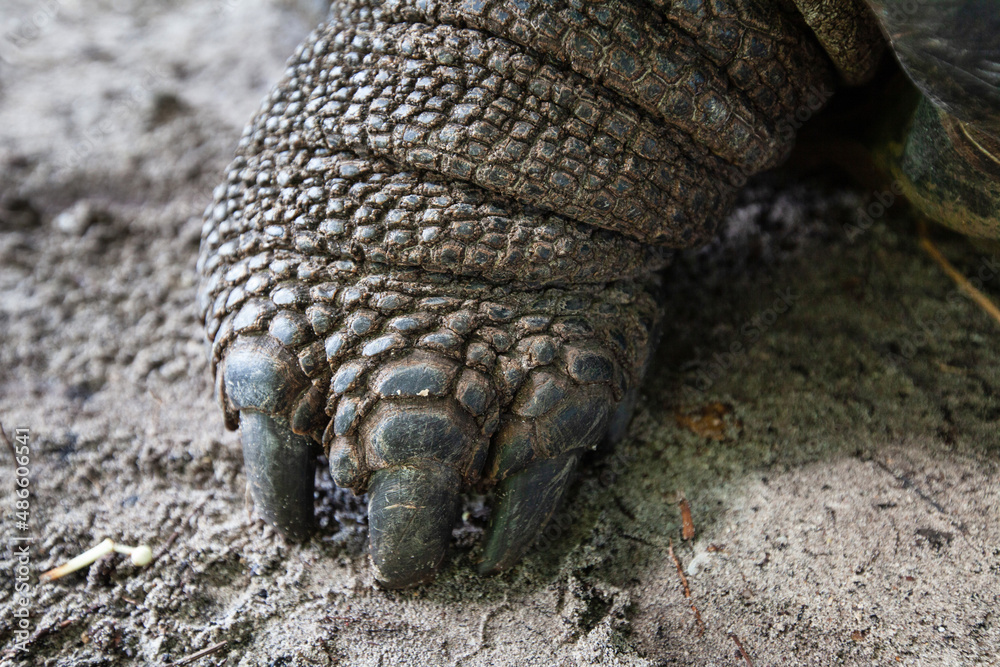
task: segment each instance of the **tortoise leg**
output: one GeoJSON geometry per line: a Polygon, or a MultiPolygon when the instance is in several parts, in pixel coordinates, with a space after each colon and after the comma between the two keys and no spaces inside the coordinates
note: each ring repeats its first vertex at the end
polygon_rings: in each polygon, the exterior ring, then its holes
{"type": "Polygon", "coordinates": [[[348,2],[335,4],[330,23],[318,29],[288,65],[287,74],[242,138],[236,157],[206,216],[199,270],[204,278],[199,297],[228,426],[243,422],[250,478],[278,475],[279,482],[255,485],[258,502],[291,535],[304,524],[309,439],[322,439],[336,484],[370,493],[371,551],[377,578],[389,587],[410,586],[431,577],[442,561],[461,489],[501,484],[483,568],[493,572],[512,565],[555,511],[582,450],[621,436],[653,342],[659,270],[670,254],[649,244],[684,248],[709,237],[743,177],[779,163],[794,140],[778,121],[799,109],[822,107],[832,72],[808,33],[776,3],[743,3],[737,16],[732,7],[671,2],[565,3],[564,11],[549,11],[550,3],[506,0],[500,3],[348,2]],[[569,45],[551,35],[580,34],[569,45]]]}

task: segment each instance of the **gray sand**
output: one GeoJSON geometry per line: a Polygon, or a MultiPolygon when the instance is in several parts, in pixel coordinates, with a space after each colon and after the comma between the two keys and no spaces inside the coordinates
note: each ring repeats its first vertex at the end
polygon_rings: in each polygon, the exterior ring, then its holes
{"type": "MultiPolygon", "coordinates": [[[[828,180],[758,180],[723,228],[724,243],[682,256],[668,274],[666,332],[627,438],[617,451],[591,457],[558,520],[519,567],[485,580],[473,574],[485,515],[482,498],[471,498],[448,564],[434,585],[399,593],[375,588],[366,558],[364,506],[321,476],[320,534],[304,546],[290,545],[247,512],[238,437],[225,431],[213,399],[195,302],[195,263],[203,210],[243,127],[297,43],[317,20],[319,2],[93,0],[5,1],[0,22],[0,419],[8,431],[30,427],[30,604],[28,653],[14,653],[16,556],[15,471],[2,449],[0,662],[4,665],[165,665],[220,642],[228,644],[195,665],[870,665],[1000,665],[1000,328],[964,296],[918,246],[913,223],[895,209],[851,244],[841,229],[867,194],[828,180]],[[142,570],[118,556],[57,582],[37,586],[37,575],[106,538],[152,546],[157,559],[142,570]],[[680,496],[692,507],[696,537],[681,540],[680,496]],[[689,600],[670,554],[671,546],[687,577],[689,600]],[[772,314],[777,292],[793,305],[772,314]]],[[[937,231],[938,246],[967,276],[990,267],[964,239],[937,231]]],[[[1000,279],[994,271],[983,290],[1000,301],[1000,279]]]]}

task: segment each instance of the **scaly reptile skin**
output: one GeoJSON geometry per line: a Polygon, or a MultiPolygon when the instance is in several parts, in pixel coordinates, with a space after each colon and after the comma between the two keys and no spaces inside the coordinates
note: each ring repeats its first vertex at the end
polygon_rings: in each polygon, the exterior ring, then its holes
{"type": "Polygon", "coordinates": [[[241,423],[248,478],[261,515],[292,537],[305,534],[312,511],[312,459],[321,443],[338,485],[369,493],[372,558],[378,579],[389,586],[408,586],[433,576],[445,553],[462,489],[500,485],[484,553],[483,571],[498,571],[516,562],[557,506],[581,452],[622,433],[655,338],[657,277],[671,247],[688,247],[708,239],[744,177],[781,162],[795,140],[779,120],[821,103],[837,72],[800,16],[776,3],[741,0],[637,1],[485,0],[364,2],[336,2],[329,22],[310,35],[248,128],[206,219],[199,267],[203,279],[200,295],[220,402],[230,429],[241,423]]]}

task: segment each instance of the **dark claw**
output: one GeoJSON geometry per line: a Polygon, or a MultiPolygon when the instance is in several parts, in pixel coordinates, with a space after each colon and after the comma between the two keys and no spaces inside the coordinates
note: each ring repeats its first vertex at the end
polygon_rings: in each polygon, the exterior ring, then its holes
{"type": "Polygon", "coordinates": [[[483,560],[479,566],[480,574],[492,574],[507,569],[516,563],[530,546],[558,507],[572,479],[572,474],[577,463],[579,450],[574,450],[552,459],[545,459],[530,464],[523,470],[504,479],[499,488],[496,504],[490,523],[483,560]]]}
{"type": "Polygon", "coordinates": [[[625,394],[622,400],[617,407],[611,417],[605,439],[605,443],[609,448],[619,443],[625,436],[633,415],[638,399],[638,391],[635,387],[631,387],[625,394]]]}
{"type": "Polygon", "coordinates": [[[408,587],[431,579],[443,561],[458,511],[460,494],[468,480],[463,477],[477,475],[486,445],[475,424],[454,400],[419,397],[437,382],[434,357],[407,358],[387,367],[376,384],[385,395],[403,397],[396,399],[383,398],[359,430],[365,460],[374,469],[368,489],[371,555],[377,579],[388,588],[408,587]],[[383,386],[391,380],[397,380],[389,390],[383,386]]]}
{"type": "MultiPolygon", "coordinates": [[[[616,411],[611,383],[615,378],[614,365],[605,354],[573,345],[565,350],[565,375],[550,369],[537,369],[523,384],[512,404],[512,412],[494,440],[492,457],[487,467],[487,476],[500,482],[480,569],[481,573],[495,573],[514,565],[532,544],[556,510],[571,480],[573,471],[582,452],[595,447],[607,437],[616,411]]],[[[618,425],[618,431],[624,431],[624,425],[618,425]]],[[[624,405],[626,414],[631,405],[624,405]]]]}
{"type": "Polygon", "coordinates": [[[406,588],[432,579],[444,559],[458,509],[458,502],[462,481],[451,466],[427,462],[417,467],[391,467],[373,473],[369,489],[369,515],[371,554],[377,581],[389,588],[406,588]]]}
{"type": "Polygon", "coordinates": [[[295,362],[276,340],[266,336],[239,341],[228,353],[225,361],[224,382],[226,396],[231,408],[238,410],[246,473],[255,507],[263,519],[291,539],[299,540],[307,538],[313,522],[313,499],[316,446],[306,437],[294,433],[285,414],[302,412],[305,408],[295,409],[295,404],[309,385],[295,362]]]}
{"type": "Polygon", "coordinates": [[[313,445],[309,440],[292,432],[287,423],[254,410],[241,410],[240,424],[246,474],[255,506],[261,517],[288,538],[299,540],[307,538],[313,522],[313,502],[315,462],[313,445]]]}

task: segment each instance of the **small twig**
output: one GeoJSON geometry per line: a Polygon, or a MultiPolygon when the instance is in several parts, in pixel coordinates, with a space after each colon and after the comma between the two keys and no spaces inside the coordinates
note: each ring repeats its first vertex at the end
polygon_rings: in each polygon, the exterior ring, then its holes
{"type": "Polygon", "coordinates": [[[952,265],[941,253],[927,235],[925,226],[921,225],[919,229],[920,241],[921,246],[956,284],[960,290],[964,292],[978,305],[1000,325],[1000,308],[986,295],[971,284],[969,280],[952,265]]]}
{"type": "Polygon", "coordinates": [[[668,552],[674,563],[681,582],[683,586],[685,598],[691,598],[691,591],[681,563],[675,553],[672,546],[672,540],[668,546],[668,552]]]}
{"type": "Polygon", "coordinates": [[[928,504],[940,513],[948,517],[956,527],[959,527],[964,530],[964,524],[959,524],[955,522],[948,510],[938,503],[932,498],[921,490],[908,476],[896,473],[884,463],[877,459],[873,459],[874,464],[899,482],[905,490],[912,490],[920,499],[928,504]]]}
{"type": "Polygon", "coordinates": [[[612,497],[617,507],[622,513],[625,516],[631,521],[636,521],[636,515],[627,507],[623,501],[617,494],[613,494],[612,497]]]}
{"type": "Polygon", "coordinates": [[[690,505],[687,499],[682,496],[679,504],[681,513],[682,523],[682,539],[686,541],[694,538],[695,534],[695,530],[690,505]]]}
{"type": "Polygon", "coordinates": [[[690,606],[694,614],[696,622],[698,629],[697,636],[700,637],[704,635],[706,628],[705,624],[701,616],[699,611],[694,603],[690,601],[690,606]]]}
{"type": "Polygon", "coordinates": [[[749,655],[742,644],[739,638],[736,634],[731,632],[729,636],[735,643],[741,655],[746,662],[749,667],[753,667],[753,663],[749,655]]]}
{"type": "Polygon", "coordinates": [[[157,560],[170,550],[174,543],[179,537],[182,531],[176,529],[169,537],[163,545],[158,551],[154,558],[157,560]]]}
{"type": "Polygon", "coordinates": [[[698,627],[698,637],[704,634],[706,626],[702,619],[699,611],[691,598],[691,591],[681,563],[673,550],[672,541],[668,545],[668,552],[674,563],[684,590],[685,598],[689,600],[689,604],[695,617],[696,623],[698,627]]]}
{"type": "Polygon", "coordinates": [[[191,654],[173,663],[169,663],[167,667],[180,667],[191,663],[203,657],[207,656],[220,650],[227,646],[228,641],[223,641],[191,654]]]}
{"type": "Polygon", "coordinates": [[[182,522],[182,526],[190,523],[194,516],[200,513],[209,500],[214,499],[214,492],[211,492],[202,498],[182,522]]]}

